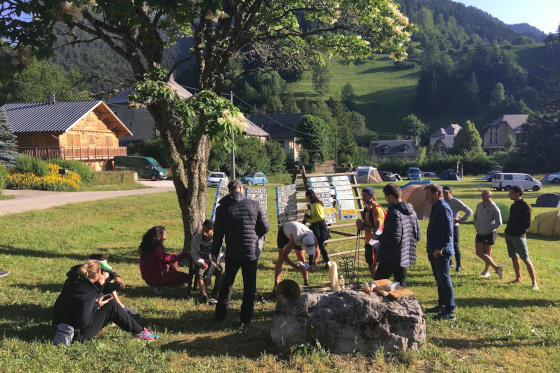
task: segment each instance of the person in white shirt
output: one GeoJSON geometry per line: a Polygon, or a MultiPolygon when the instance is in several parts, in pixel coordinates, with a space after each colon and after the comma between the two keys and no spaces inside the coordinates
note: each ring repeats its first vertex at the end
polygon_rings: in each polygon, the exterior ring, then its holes
{"type": "Polygon", "coordinates": [[[273,290],[273,294],[275,294],[276,287],[281,278],[283,265],[285,262],[301,273],[304,281],[304,286],[309,286],[309,272],[313,271],[317,260],[318,247],[318,243],[316,238],[311,230],[303,224],[299,222],[288,222],[279,228],[277,237],[278,259],[275,268],[275,284],[273,290]],[[314,257],[309,265],[297,265],[289,259],[289,255],[294,248],[299,262],[307,264],[305,259],[304,250],[306,254],[314,257]]]}

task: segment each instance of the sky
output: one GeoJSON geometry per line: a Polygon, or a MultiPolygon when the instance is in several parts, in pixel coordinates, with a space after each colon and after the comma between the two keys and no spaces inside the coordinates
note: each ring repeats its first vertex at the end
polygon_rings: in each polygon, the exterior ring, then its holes
{"type": "Polygon", "coordinates": [[[507,24],[526,23],[539,29],[547,34],[556,32],[560,23],[560,0],[452,0],[455,2],[459,2],[469,6],[473,6],[486,12],[497,18],[507,24]]]}

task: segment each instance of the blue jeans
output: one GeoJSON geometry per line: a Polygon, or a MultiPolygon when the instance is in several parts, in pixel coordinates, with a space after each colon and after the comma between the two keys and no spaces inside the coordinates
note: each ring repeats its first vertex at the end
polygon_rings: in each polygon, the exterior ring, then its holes
{"type": "Polygon", "coordinates": [[[454,293],[449,271],[452,256],[444,254],[443,256],[434,257],[431,253],[428,256],[437,285],[438,289],[438,305],[445,307],[445,311],[451,313],[455,312],[455,302],[454,293]]]}

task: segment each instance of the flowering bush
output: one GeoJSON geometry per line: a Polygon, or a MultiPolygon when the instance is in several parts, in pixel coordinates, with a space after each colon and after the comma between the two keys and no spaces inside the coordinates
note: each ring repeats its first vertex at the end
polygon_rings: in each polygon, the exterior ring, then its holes
{"type": "Polygon", "coordinates": [[[7,177],[6,184],[7,188],[12,189],[32,189],[54,191],[77,191],[82,183],[79,174],[68,170],[67,175],[60,175],[58,170],[62,168],[57,165],[48,164],[48,173],[46,176],[40,177],[32,173],[23,173],[13,172],[7,177]]]}

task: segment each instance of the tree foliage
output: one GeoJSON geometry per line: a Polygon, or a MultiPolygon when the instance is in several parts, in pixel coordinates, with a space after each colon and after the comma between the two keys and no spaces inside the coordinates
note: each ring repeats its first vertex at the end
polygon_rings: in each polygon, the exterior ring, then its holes
{"type": "Polygon", "coordinates": [[[259,0],[207,1],[177,0],[147,0],[140,2],[125,0],[75,0],[71,2],[64,0],[12,0],[0,3],[0,33],[3,37],[0,60],[6,68],[2,73],[30,65],[33,56],[50,58],[56,41],[54,26],[65,25],[71,42],[87,42],[101,40],[126,61],[136,81],[134,99],[145,105],[152,116],[162,138],[171,167],[182,215],[185,234],[184,247],[189,248],[193,234],[199,230],[206,210],[206,172],[212,141],[227,143],[227,138],[237,127],[235,109],[226,105],[219,97],[240,78],[255,71],[298,70],[324,63],[323,53],[338,55],[349,62],[382,50],[397,59],[405,56],[405,45],[413,28],[390,0],[328,0],[322,1],[281,0],[263,1],[259,0]],[[198,85],[201,91],[188,100],[180,100],[166,84],[175,70],[184,62],[194,60],[198,85]],[[193,38],[193,45],[167,70],[163,67],[163,51],[181,37],[193,38]],[[242,71],[226,79],[227,65],[234,57],[244,60],[242,71]],[[315,22],[314,29],[305,28],[300,20],[315,22]]]}
{"type": "Polygon", "coordinates": [[[450,154],[470,157],[475,156],[482,153],[482,147],[481,149],[482,141],[481,137],[475,126],[471,121],[467,121],[465,124],[455,137],[453,146],[449,152],[450,154]]]}
{"type": "Polygon", "coordinates": [[[403,119],[403,135],[411,137],[419,137],[426,134],[429,129],[428,125],[424,123],[417,117],[413,114],[410,114],[403,119]]]}
{"type": "Polygon", "coordinates": [[[14,133],[12,128],[8,122],[6,112],[3,108],[0,112],[0,163],[9,168],[14,167],[16,164],[19,154],[17,151],[17,137],[14,133]]]}
{"type": "Polygon", "coordinates": [[[322,119],[309,115],[304,115],[295,127],[296,134],[298,138],[297,142],[310,154],[310,159],[315,162],[320,163],[324,162],[327,142],[327,137],[329,132],[326,124],[322,119]]]}
{"type": "Polygon", "coordinates": [[[319,64],[313,67],[312,80],[312,85],[314,90],[321,95],[327,94],[330,88],[330,84],[332,79],[332,74],[330,71],[329,66],[325,63],[319,64]]]}

